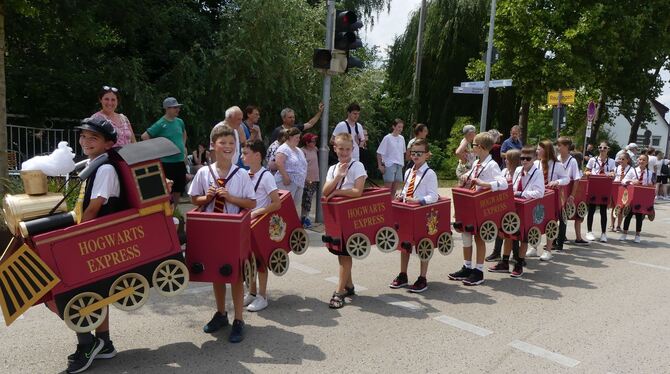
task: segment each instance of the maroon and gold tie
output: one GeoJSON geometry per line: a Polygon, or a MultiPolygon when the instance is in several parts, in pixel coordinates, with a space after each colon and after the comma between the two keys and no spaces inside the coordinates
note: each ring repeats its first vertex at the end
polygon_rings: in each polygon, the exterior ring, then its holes
{"type": "MultiPolygon", "coordinates": [[[[216,198],[215,196],[214,208],[213,212],[218,213],[224,213],[225,211],[225,200],[223,197],[217,196],[216,198]]],[[[225,187],[226,183],[226,179],[218,178],[216,181],[218,187],[225,187]]]]}
{"type": "Polygon", "coordinates": [[[414,191],[415,187],[415,183],[417,170],[415,169],[413,169],[406,195],[407,198],[413,198],[414,191]]]}

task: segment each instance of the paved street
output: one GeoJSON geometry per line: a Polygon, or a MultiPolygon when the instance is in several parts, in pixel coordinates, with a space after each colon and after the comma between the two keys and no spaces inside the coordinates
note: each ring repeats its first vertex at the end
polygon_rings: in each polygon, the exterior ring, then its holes
{"type": "MultiPolygon", "coordinates": [[[[668,288],[670,284],[670,255],[669,244],[670,202],[657,203],[657,220],[644,223],[643,244],[619,243],[618,234],[610,233],[608,244],[593,243],[588,247],[567,246],[566,254],[558,254],[550,264],[531,259],[522,279],[512,279],[508,275],[487,273],[485,284],[472,288],[447,280],[447,274],[461,267],[462,261],[460,236],[456,235],[455,248],[450,256],[435,254],[429,266],[429,290],[418,295],[387,288],[399,269],[399,254],[384,254],[374,249],[368,258],[355,262],[353,275],[358,295],[339,311],[326,306],[336,282],[337,260],[321,246],[319,233],[310,233],[311,247],[303,256],[291,255],[289,272],[283,277],[270,276],[270,307],[259,313],[244,313],[247,324],[246,339],[236,346],[227,342],[229,328],[214,335],[203,334],[202,327],[212,315],[214,302],[209,284],[192,283],[186,293],[174,298],[163,298],[154,292],[145,308],[129,313],[111,309],[112,338],[120,354],[112,360],[95,362],[90,373],[249,372],[366,372],[438,372],[535,373],[539,372],[610,373],[670,373],[670,359],[667,352],[670,329],[668,288]]],[[[44,306],[36,306],[9,328],[0,327],[1,373],[53,373],[65,370],[66,356],[74,351],[75,336],[44,306]]],[[[413,283],[418,271],[418,259],[413,255],[409,275],[413,283]]],[[[570,224],[567,238],[575,238],[570,224]]]]}

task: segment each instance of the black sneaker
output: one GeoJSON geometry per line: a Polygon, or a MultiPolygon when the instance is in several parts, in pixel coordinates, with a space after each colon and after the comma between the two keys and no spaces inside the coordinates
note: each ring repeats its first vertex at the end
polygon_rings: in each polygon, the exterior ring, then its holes
{"type": "Polygon", "coordinates": [[[231,332],[229,336],[229,342],[232,343],[237,343],[241,342],[244,338],[244,332],[243,334],[244,325],[245,325],[243,321],[235,319],[233,322],[231,332]]]}
{"type": "Polygon", "coordinates": [[[408,291],[414,293],[421,293],[427,290],[428,289],[427,284],[427,280],[425,277],[419,276],[415,283],[411,286],[410,287],[408,291]]]}
{"type": "Polygon", "coordinates": [[[227,313],[222,314],[217,311],[209,322],[204,326],[203,331],[206,333],[213,333],[224,327],[228,326],[229,322],[228,323],[227,313]]]}
{"type": "Polygon", "coordinates": [[[90,366],[97,355],[104,346],[104,342],[100,339],[96,338],[93,343],[87,344],[78,344],[76,352],[72,356],[72,361],[69,361],[66,373],[80,373],[86,371],[90,366]]]}
{"type": "Polygon", "coordinates": [[[451,280],[462,281],[468,278],[473,270],[473,269],[468,268],[464,265],[459,271],[449,274],[448,277],[451,280]]]}
{"type": "Polygon", "coordinates": [[[520,264],[516,264],[518,265],[515,265],[511,274],[511,277],[519,278],[520,277],[523,275],[523,266],[520,264]]]}
{"type": "Polygon", "coordinates": [[[495,252],[495,250],[492,254],[485,258],[485,261],[488,262],[497,262],[501,260],[502,259],[501,256],[500,252],[495,252]]]}
{"type": "Polygon", "coordinates": [[[471,270],[470,274],[467,279],[463,280],[464,285],[472,286],[482,284],[484,281],[484,275],[482,271],[476,268],[471,270]]]}
{"type": "MultiPolygon", "coordinates": [[[[99,359],[109,359],[114,357],[117,355],[117,351],[115,349],[111,340],[107,341],[103,340],[104,344],[103,347],[95,358],[96,360],[99,359]]],[[[76,354],[76,352],[67,357],[68,361],[68,362],[72,362],[75,358],[76,354]]]]}
{"type": "Polygon", "coordinates": [[[509,261],[505,261],[501,260],[495,265],[488,268],[489,273],[490,272],[499,273],[509,273],[509,261]]]}
{"type": "Polygon", "coordinates": [[[585,246],[583,245],[588,245],[591,243],[582,239],[579,240],[575,240],[574,243],[576,245],[580,245],[585,246]]]}
{"type": "Polygon", "coordinates": [[[351,287],[345,287],[345,296],[356,296],[355,290],[355,286],[352,285],[351,287]]]}
{"type": "Polygon", "coordinates": [[[395,289],[401,288],[407,286],[408,284],[408,278],[406,273],[401,272],[398,275],[392,282],[389,286],[390,288],[395,289]]]}

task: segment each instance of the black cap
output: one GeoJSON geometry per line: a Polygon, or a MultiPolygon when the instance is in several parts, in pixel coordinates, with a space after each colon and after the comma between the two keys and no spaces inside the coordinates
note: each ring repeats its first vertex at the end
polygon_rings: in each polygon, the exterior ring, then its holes
{"type": "Polygon", "coordinates": [[[116,142],[117,138],[117,134],[116,130],[113,125],[110,121],[103,118],[96,118],[92,117],[90,118],[86,118],[81,121],[81,125],[76,127],[77,129],[93,131],[103,135],[106,140],[112,141],[116,142]]]}

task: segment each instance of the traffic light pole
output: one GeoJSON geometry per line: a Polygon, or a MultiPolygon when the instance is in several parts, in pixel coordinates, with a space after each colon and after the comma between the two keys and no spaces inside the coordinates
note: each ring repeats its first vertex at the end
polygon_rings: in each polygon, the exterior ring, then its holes
{"type": "MultiPolygon", "coordinates": [[[[319,151],[319,164],[320,180],[319,187],[316,198],[316,212],[315,221],[323,223],[323,215],[321,205],[321,198],[323,187],[325,183],[328,166],[329,144],[329,136],[328,129],[330,101],[331,79],[331,75],[325,74],[323,84],[323,93],[322,100],[324,107],[321,117],[320,146],[319,151]]],[[[335,0],[327,0],[327,11],[326,28],[325,49],[333,50],[334,25],[335,13],[335,0]]]]}
{"type": "Polygon", "coordinates": [[[494,31],[494,27],[496,8],[496,0],[491,0],[491,9],[489,30],[486,63],[485,77],[483,91],[482,108],[480,122],[480,132],[486,131],[486,126],[488,106],[489,96],[489,89],[491,70],[494,31]]]}

